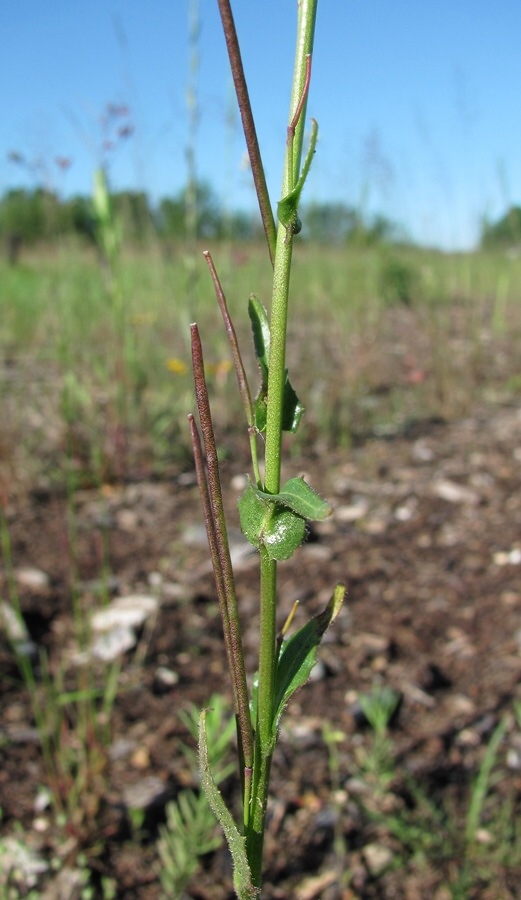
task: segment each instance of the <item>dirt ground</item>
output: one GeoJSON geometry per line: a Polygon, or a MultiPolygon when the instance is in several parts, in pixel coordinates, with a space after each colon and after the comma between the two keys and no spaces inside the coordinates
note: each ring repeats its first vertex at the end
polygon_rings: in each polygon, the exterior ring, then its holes
{"type": "MultiPolygon", "coordinates": [[[[493,786],[496,807],[518,803],[521,790],[521,731],[513,712],[521,697],[521,406],[479,408],[459,423],[428,422],[392,439],[374,439],[348,451],[325,455],[314,449],[285,475],[302,474],[335,506],[332,519],[314,526],[304,547],[280,568],[280,620],[298,598],[297,625],[323,608],[338,580],[348,588],[346,605],[326,637],[312,680],[289,705],[275,757],[266,848],[266,900],[345,900],[349,898],[451,898],[450,885],[463,862],[457,846],[442,859],[415,858],[386,824],[394,812],[412,806],[408,779],[421,787],[441,816],[449,809],[457,827],[464,827],[472,780],[498,722],[507,715],[493,786]],[[384,684],[400,692],[401,702],[390,729],[394,774],[385,791],[368,797],[362,768],[373,740],[356,698],[384,684]],[[333,757],[324,740],[324,725],[340,734],[333,757]],[[381,870],[367,847],[384,851],[381,870]]],[[[72,585],[83,611],[99,606],[100,573],[105,567],[112,596],[147,594],[159,599],[158,614],[140,631],[138,645],[124,654],[108,755],[98,773],[94,811],[59,830],[48,810],[34,805],[46,777],[38,730],[3,630],[0,634],[1,695],[0,784],[1,834],[12,835],[20,828],[25,842],[48,860],[56,857],[73,867],[82,848],[95,880],[108,875],[116,881],[118,898],[152,900],[161,896],[156,840],[167,802],[198,780],[178,747],[189,739],[178,712],[191,702],[203,707],[213,692],[229,694],[218,610],[192,467],[187,465],[162,480],[144,480],[77,494],[73,529],[64,493],[40,486],[12,498],[6,510],[13,568],[30,637],[47,655],[55,673],[76,649],[71,608],[72,585]],[[129,791],[151,781],[159,785],[136,831],[129,813],[129,791]],[[38,581],[26,570],[35,569],[47,576],[38,581]]],[[[222,479],[228,501],[248,671],[255,671],[258,614],[256,558],[238,533],[236,505],[247,464],[233,452],[223,464],[222,479]]],[[[233,897],[226,849],[208,855],[186,894],[194,900],[222,900],[233,897]]],[[[520,860],[502,861],[459,896],[493,898],[521,897],[520,860]]],[[[39,897],[79,896],[48,872],[39,880],[39,897]]],[[[225,784],[225,793],[232,798],[237,785],[232,776],[225,784]]],[[[484,844],[488,841],[486,820],[479,833],[484,844]]],[[[5,570],[1,594],[7,592],[5,570]]]]}

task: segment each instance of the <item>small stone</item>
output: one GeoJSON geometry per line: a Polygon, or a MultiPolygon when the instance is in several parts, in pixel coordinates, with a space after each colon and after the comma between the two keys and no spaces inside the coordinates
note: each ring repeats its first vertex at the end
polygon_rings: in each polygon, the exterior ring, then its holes
{"type": "Polygon", "coordinates": [[[443,649],[444,653],[459,658],[464,659],[473,657],[476,653],[476,649],[469,637],[464,630],[456,626],[447,629],[448,642],[443,649]]]}
{"type": "Polygon", "coordinates": [[[475,712],[475,703],[469,698],[461,694],[454,694],[449,700],[453,715],[472,716],[475,712]]]}
{"type": "Polygon", "coordinates": [[[295,900],[318,900],[326,889],[337,882],[338,877],[335,872],[331,871],[315,876],[307,876],[298,886],[295,891],[295,900]]]}
{"type": "Polygon", "coordinates": [[[26,891],[36,886],[40,876],[47,872],[50,865],[42,858],[38,852],[27,846],[24,839],[16,837],[7,837],[0,840],[0,857],[2,864],[0,871],[0,886],[5,886],[8,880],[9,885],[15,887],[21,892],[19,896],[24,896],[26,891]]]}
{"type": "Polygon", "coordinates": [[[499,551],[494,553],[493,560],[495,564],[502,567],[508,565],[521,565],[521,549],[515,547],[508,551],[499,551]]]}
{"type": "Polygon", "coordinates": [[[49,576],[41,570],[34,567],[22,567],[15,570],[15,577],[20,587],[21,587],[37,591],[44,590],[49,587],[49,576]]]}
{"type": "Polygon", "coordinates": [[[433,449],[421,439],[416,441],[413,445],[411,454],[414,461],[422,463],[425,462],[429,462],[433,460],[435,455],[433,449]]]}
{"type": "Polygon", "coordinates": [[[475,833],[475,839],[478,843],[483,844],[489,844],[493,841],[493,837],[490,831],[484,828],[478,828],[475,833]]]}
{"type": "Polygon", "coordinates": [[[464,503],[470,505],[477,505],[479,502],[479,494],[475,491],[465,486],[447,479],[439,479],[432,484],[433,493],[438,497],[448,502],[455,503],[464,503]]]}
{"type": "Polygon", "coordinates": [[[363,530],[370,535],[376,536],[384,534],[390,523],[387,511],[381,510],[377,510],[372,516],[365,521],[363,530]]]}
{"type": "Polygon", "coordinates": [[[77,655],[76,661],[80,663],[84,662],[85,653],[94,657],[103,661],[108,662],[113,661],[126,652],[134,647],[136,642],[136,636],[132,629],[124,626],[121,626],[103,634],[98,635],[95,639],[89,651],[77,655]]]}
{"type": "Polygon", "coordinates": [[[34,802],[34,809],[35,813],[39,815],[51,807],[52,803],[52,793],[48,788],[44,787],[40,787],[34,802]]]}
{"type": "Polygon", "coordinates": [[[361,498],[354,503],[347,505],[343,505],[336,507],[333,514],[336,521],[343,523],[350,523],[361,519],[366,516],[369,509],[369,503],[365,498],[361,498]]]}
{"type": "Polygon", "coordinates": [[[151,588],[156,589],[161,589],[163,582],[163,576],[160,572],[154,571],[148,575],[148,582],[151,588]]]}
{"type": "Polygon", "coordinates": [[[123,792],[123,800],[128,809],[147,809],[153,806],[159,805],[166,800],[166,792],[164,783],[159,777],[151,775],[141,779],[138,783],[126,787],[123,792]]]}
{"type": "Polygon", "coordinates": [[[120,759],[122,759],[131,754],[135,749],[136,744],[135,740],[128,738],[120,738],[113,743],[109,749],[109,758],[114,761],[120,759]]]}
{"type": "Polygon", "coordinates": [[[131,765],[135,768],[141,770],[145,770],[149,768],[150,764],[150,754],[148,748],[141,746],[134,751],[131,757],[131,765]]]}
{"type": "Polygon", "coordinates": [[[468,728],[464,728],[457,737],[456,743],[458,746],[469,747],[476,747],[480,745],[481,741],[480,736],[474,729],[468,728]]]}
{"type": "Polygon", "coordinates": [[[243,474],[237,474],[232,477],[230,482],[230,486],[232,490],[238,493],[244,491],[248,484],[248,476],[243,474]]]}
{"type": "Polygon", "coordinates": [[[137,628],[142,625],[146,618],[155,613],[158,608],[158,602],[155,597],[146,595],[130,595],[113,600],[106,608],[94,612],[91,620],[91,624],[94,631],[101,632],[120,627],[137,628]]]}
{"type": "Polygon", "coordinates": [[[154,691],[158,694],[168,693],[179,681],[179,676],[177,672],[165,666],[158,666],[154,674],[154,691]]]}
{"type": "Polygon", "coordinates": [[[134,510],[128,509],[120,509],[116,515],[116,523],[118,528],[123,531],[129,532],[133,532],[137,530],[139,522],[138,514],[134,510]]]}
{"type": "Polygon", "coordinates": [[[391,644],[390,638],[373,633],[361,632],[354,635],[351,641],[354,651],[362,651],[364,658],[370,658],[389,653],[391,644]]]}
{"type": "Polygon", "coordinates": [[[370,874],[374,877],[378,877],[390,864],[393,858],[393,854],[392,850],[383,844],[376,842],[365,846],[363,850],[363,855],[365,863],[370,874]]]}
{"type": "Polygon", "coordinates": [[[521,603],[521,594],[510,590],[506,590],[501,593],[500,598],[502,604],[507,607],[515,607],[521,603]]]}
{"type": "Polygon", "coordinates": [[[514,771],[519,771],[521,768],[521,751],[515,748],[511,748],[507,751],[506,758],[506,764],[508,768],[514,771]]]}
{"type": "Polygon", "coordinates": [[[398,521],[405,522],[410,521],[416,513],[418,508],[418,500],[414,497],[410,497],[407,501],[396,508],[394,512],[394,516],[398,521]]]}

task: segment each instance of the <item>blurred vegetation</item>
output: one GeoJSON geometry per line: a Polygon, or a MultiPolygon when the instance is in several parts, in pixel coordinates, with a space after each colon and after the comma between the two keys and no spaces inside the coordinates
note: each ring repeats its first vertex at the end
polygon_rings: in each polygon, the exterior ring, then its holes
{"type": "MultiPolygon", "coordinates": [[[[17,188],[7,191],[0,199],[0,238],[5,243],[16,239],[20,247],[55,241],[66,236],[79,238],[92,243],[97,243],[97,222],[91,198],[77,195],[63,200],[53,191],[39,187],[33,189],[17,188]]],[[[124,243],[145,245],[152,238],[181,240],[187,238],[187,208],[191,187],[186,186],[174,196],[161,198],[154,206],[145,192],[129,191],[112,192],[112,206],[124,243]]],[[[381,216],[364,216],[356,209],[339,202],[327,203],[313,202],[302,211],[306,226],[301,239],[323,244],[368,247],[386,243],[405,242],[404,237],[395,223],[381,216]]],[[[196,232],[197,239],[211,240],[256,241],[261,235],[257,212],[224,210],[210,184],[200,181],[195,184],[196,232]]]]}
{"type": "MultiPolygon", "coordinates": [[[[73,455],[79,483],[118,478],[123,447],[128,448],[129,470],[162,472],[171,464],[191,457],[185,417],[194,402],[188,338],[194,311],[206,336],[205,351],[216,426],[226,438],[242,422],[240,405],[226,388],[231,377],[229,350],[214,295],[201,263],[201,276],[194,285],[194,308],[186,300],[186,239],[174,244],[157,239],[144,246],[123,246],[117,266],[119,304],[110,301],[110,280],[94,254],[77,244],[29,246],[17,267],[0,258],[2,336],[0,340],[0,363],[5,372],[0,398],[6,459],[10,445],[29,476],[43,471],[58,476],[65,445],[73,455]],[[116,353],[123,333],[124,353],[116,353]]],[[[296,317],[291,336],[288,361],[304,403],[307,447],[342,447],[374,435],[388,436],[407,431],[421,421],[465,415],[475,401],[510,399],[519,395],[519,367],[521,258],[501,252],[442,253],[401,245],[331,246],[299,241],[294,252],[300,257],[291,288],[296,317]]],[[[219,270],[243,351],[252,389],[258,384],[249,323],[244,321],[243,310],[251,291],[268,307],[271,271],[261,242],[231,243],[219,249],[219,270]]]]}
{"type": "MultiPolygon", "coordinates": [[[[23,248],[72,238],[91,246],[98,246],[98,225],[91,197],[77,195],[62,199],[58,193],[43,187],[27,188],[17,187],[6,191],[0,198],[0,241],[11,262],[15,262],[23,248]]],[[[375,247],[406,248],[414,245],[397,223],[379,214],[368,214],[342,202],[315,202],[310,203],[302,209],[303,230],[299,241],[316,244],[359,249],[375,247]]],[[[148,247],[151,241],[183,241],[187,239],[187,209],[194,186],[185,185],[176,195],[164,197],[153,205],[146,192],[129,190],[112,192],[111,201],[118,228],[124,244],[134,247],[148,247]]],[[[211,186],[202,180],[195,183],[196,235],[197,240],[228,240],[234,242],[256,242],[262,237],[257,212],[225,209],[211,186]]],[[[478,247],[484,250],[514,251],[521,250],[521,206],[512,206],[496,220],[483,219],[478,247]]],[[[390,257],[382,274],[388,301],[409,303],[417,280],[400,261],[390,257]]]]}
{"type": "MultiPolygon", "coordinates": [[[[225,210],[210,184],[199,180],[195,185],[186,185],[175,195],[162,198],[154,205],[145,192],[128,190],[111,193],[111,202],[123,240],[126,244],[147,246],[151,239],[182,240],[187,239],[187,208],[195,188],[196,238],[206,240],[256,241],[262,236],[256,211],[225,210]]],[[[92,244],[97,244],[97,222],[91,198],[78,195],[63,199],[54,191],[41,187],[30,189],[18,187],[6,191],[0,199],[0,240],[16,256],[15,250],[38,243],[48,243],[64,237],[75,237],[92,244]]],[[[367,214],[342,202],[315,202],[308,203],[302,210],[303,229],[301,240],[324,245],[363,248],[383,246],[411,247],[411,241],[397,223],[379,214],[367,214]]],[[[480,245],[482,249],[521,249],[521,207],[513,206],[496,221],[484,220],[481,227],[480,245]]],[[[395,268],[393,274],[389,271],[385,277],[395,282],[400,299],[406,303],[412,286],[404,283],[408,276],[395,268]]]]}
{"type": "Polygon", "coordinates": [[[504,215],[499,218],[496,222],[490,222],[485,220],[482,226],[481,245],[483,249],[488,249],[521,250],[521,207],[517,206],[511,206],[504,215]]]}

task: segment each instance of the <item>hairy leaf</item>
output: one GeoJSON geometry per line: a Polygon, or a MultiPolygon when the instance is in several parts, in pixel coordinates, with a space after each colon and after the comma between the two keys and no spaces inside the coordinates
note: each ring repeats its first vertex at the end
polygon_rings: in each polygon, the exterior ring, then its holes
{"type": "Polygon", "coordinates": [[[293,511],[274,501],[272,495],[262,493],[250,482],[238,503],[241,528],[243,533],[251,544],[256,547],[264,546],[270,558],[274,560],[282,560],[289,559],[297,547],[303,543],[306,531],[305,519],[293,511]]]}
{"type": "Polygon", "coordinates": [[[258,360],[261,371],[263,383],[263,387],[267,390],[267,384],[269,365],[270,335],[270,328],[267,313],[264,307],[255,295],[251,295],[248,304],[248,311],[251,322],[255,353],[258,360]]]}
{"type": "Polygon", "coordinates": [[[319,521],[328,518],[332,512],[331,506],[325,501],[304,481],[303,477],[296,477],[289,480],[284,484],[279,493],[271,495],[255,489],[260,497],[274,501],[288,507],[302,517],[311,521],[319,521]]]}
{"type": "Polygon", "coordinates": [[[335,589],[326,609],[301,628],[289,639],[282,644],[277,667],[276,680],[276,687],[275,712],[273,726],[275,734],[283,711],[290,697],[309,679],[312,669],[316,662],[318,648],[324,634],[337,615],[342,605],[345,595],[345,586],[339,583],[335,589]]]}
{"type": "Polygon", "coordinates": [[[206,795],[209,804],[224,832],[232,857],[234,869],[234,887],[239,900],[254,900],[260,896],[260,890],[252,884],[251,873],[246,853],[246,841],[244,836],[240,834],[232,816],[225,804],[222,795],[214,781],[209,768],[207,739],[205,722],[206,710],[202,710],[199,723],[199,758],[201,778],[201,783],[206,795]]]}

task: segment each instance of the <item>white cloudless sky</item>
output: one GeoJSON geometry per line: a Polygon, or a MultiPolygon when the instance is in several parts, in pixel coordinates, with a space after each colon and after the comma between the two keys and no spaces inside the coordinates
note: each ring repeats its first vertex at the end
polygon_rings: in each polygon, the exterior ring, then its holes
{"type": "MultiPolygon", "coordinates": [[[[512,0],[319,0],[312,82],[307,114],[319,122],[319,143],[304,199],[338,201],[395,218],[416,241],[448,248],[466,248],[476,243],[482,218],[500,216],[510,204],[521,203],[521,2],[512,0]]],[[[187,181],[186,146],[193,146],[197,172],[230,208],[252,208],[254,201],[235,104],[216,0],[0,0],[0,191],[43,183],[64,195],[90,193],[93,169],[101,162],[102,117],[108,103],[128,105],[134,135],[120,144],[109,161],[113,188],[145,189],[153,200],[176,194],[187,181]],[[191,138],[187,89],[196,90],[198,123],[191,138]],[[200,36],[190,44],[190,20],[199,17],[200,36]],[[71,167],[64,173],[55,163],[56,157],[70,157],[71,167]],[[25,168],[9,160],[12,151],[24,156],[25,168]]],[[[278,200],[294,50],[297,0],[236,0],[232,3],[273,204],[278,200]]]]}

